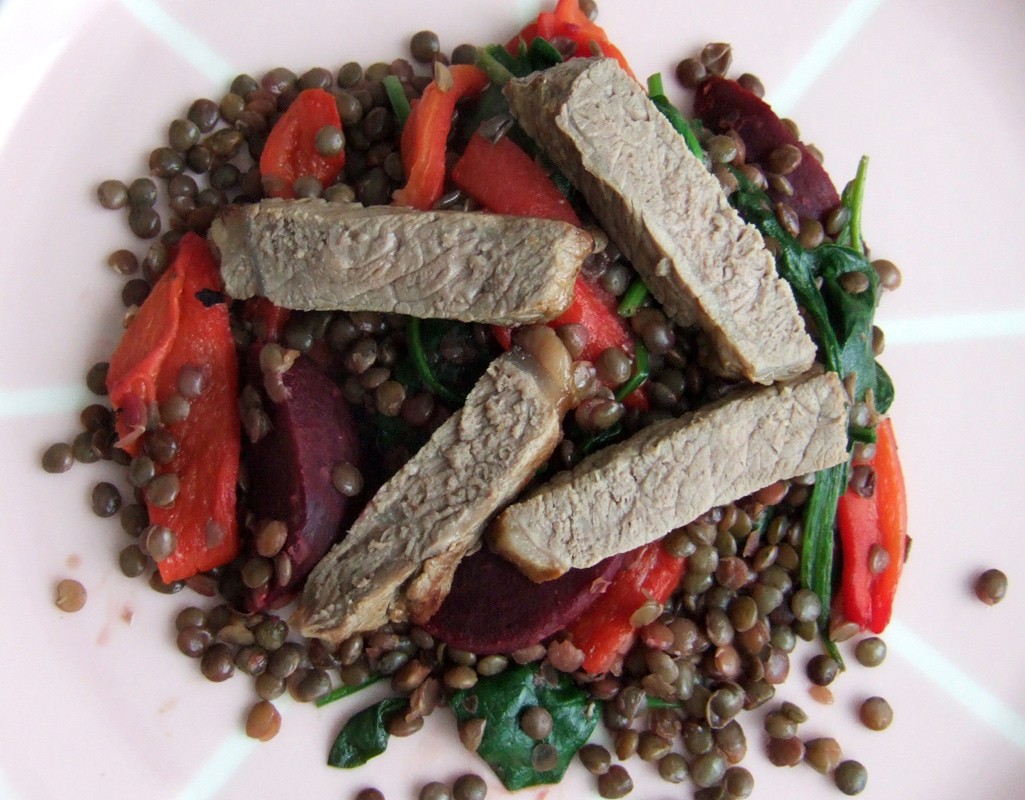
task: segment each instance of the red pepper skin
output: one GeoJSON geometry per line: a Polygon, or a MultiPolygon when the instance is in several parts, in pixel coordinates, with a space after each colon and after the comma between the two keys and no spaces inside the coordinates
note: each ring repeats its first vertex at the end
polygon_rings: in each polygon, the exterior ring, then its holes
{"type": "Polygon", "coordinates": [[[319,88],[302,91],[275,124],[268,135],[260,160],[260,170],[268,196],[295,199],[294,181],[303,176],[316,177],[325,187],[333,182],[345,165],[345,150],[334,156],[323,156],[316,149],[316,134],[325,126],[342,127],[335,99],[329,92],[319,88]]]}
{"type": "Polygon", "coordinates": [[[793,187],[793,194],[787,197],[770,188],[769,193],[772,200],[787,202],[803,218],[820,220],[840,203],[840,198],[830,178],[820,163],[781,120],[767,103],[734,81],[712,75],[702,83],[695,95],[694,114],[711,130],[717,132],[735,131],[744,142],[747,161],[765,164],[773,151],[779,147],[788,144],[796,146],[802,153],[800,165],[786,177],[793,187]]]}
{"type": "MultiPolygon", "coordinates": [[[[160,472],[175,473],[181,488],[171,508],[161,508],[146,500],[151,524],[166,526],[175,533],[177,544],[171,556],[158,564],[161,578],[166,582],[183,579],[231,561],[240,551],[235,502],[240,449],[237,357],[225,302],[204,305],[196,293],[223,289],[216,262],[202,237],[191,233],[182,238],[173,263],[154,288],[114,354],[108,374],[108,389],[113,405],[119,410],[118,429],[122,430],[121,409],[141,401],[147,405],[160,402],[178,392],[178,375],[183,367],[198,367],[207,378],[203,391],[191,400],[188,417],[167,427],[179,444],[177,454],[160,472]]],[[[123,445],[130,452],[138,452],[138,439],[123,445]]]]}
{"type": "Polygon", "coordinates": [[[624,565],[614,577],[605,592],[600,595],[583,615],[570,625],[567,629],[575,646],[584,652],[583,669],[586,673],[596,675],[618,670],[625,655],[631,648],[640,630],[632,626],[630,620],[634,613],[649,600],[664,604],[675,590],[684,571],[686,559],[674,557],[667,552],[659,540],[627,553],[624,558],[624,565]]]}
{"type": "Polygon", "coordinates": [[[907,507],[904,481],[891,421],[887,418],[877,426],[876,450],[872,460],[854,463],[872,465],[876,476],[875,488],[872,497],[864,497],[850,489],[840,498],[837,515],[844,561],[841,588],[842,611],[845,618],[875,633],[882,633],[890,621],[897,586],[906,554],[907,532],[907,507]],[[874,544],[883,547],[889,556],[889,564],[883,572],[874,575],[869,568],[870,552],[874,544]]]}
{"type": "Polygon", "coordinates": [[[568,200],[550,179],[548,172],[506,136],[493,143],[479,134],[473,134],[463,154],[453,167],[451,174],[452,182],[493,213],[536,217],[562,221],[580,227],[580,220],[568,200]]]}
{"type": "Polygon", "coordinates": [[[255,336],[260,340],[267,343],[274,343],[279,342],[284,332],[284,328],[290,315],[290,310],[276,305],[266,298],[261,296],[255,296],[244,301],[243,308],[243,317],[252,325],[255,336]]]}
{"type": "Polygon", "coordinates": [[[140,444],[139,439],[145,431],[150,413],[157,405],[157,384],[159,371],[173,344],[180,322],[180,299],[185,275],[181,270],[168,269],[155,285],[136,315],[111,358],[107,381],[108,392],[113,408],[117,410],[116,429],[119,438],[118,446],[133,456],[138,455],[140,444]]]}
{"type": "Polygon", "coordinates": [[[578,0],[558,0],[555,9],[551,12],[541,12],[535,21],[527,25],[507,45],[508,51],[513,55],[517,54],[521,40],[529,45],[534,38],[540,37],[549,41],[556,37],[572,40],[576,46],[573,57],[591,57],[595,55],[591,48],[596,45],[602,55],[616,59],[625,70],[633,77],[633,73],[622,53],[610,42],[604,29],[592,22],[580,8],[578,0]]]}
{"type": "Polygon", "coordinates": [[[482,71],[471,65],[454,65],[449,68],[454,86],[444,91],[434,82],[428,85],[420,99],[412,103],[412,110],[403,128],[400,143],[400,151],[407,180],[406,185],[394,194],[394,203],[429,211],[443,195],[446,169],[446,147],[456,103],[460,98],[480,93],[488,83],[488,78],[482,71]]]}

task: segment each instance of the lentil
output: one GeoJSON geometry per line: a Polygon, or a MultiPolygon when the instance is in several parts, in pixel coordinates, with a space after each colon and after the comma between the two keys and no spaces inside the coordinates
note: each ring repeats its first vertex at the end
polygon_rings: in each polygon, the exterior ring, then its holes
{"type": "Polygon", "coordinates": [[[545,772],[554,769],[558,766],[559,758],[558,750],[550,743],[540,742],[533,747],[531,751],[531,765],[534,770],[538,772],[545,772]]]}
{"type": "Polygon", "coordinates": [[[55,605],[63,611],[73,613],[82,609],[86,603],[87,595],[86,589],[79,581],[72,579],[63,579],[56,585],[55,596],[55,605]]]}
{"type": "Polygon", "coordinates": [[[590,743],[584,745],[578,752],[578,758],[586,769],[593,774],[598,775],[602,774],[608,770],[611,764],[611,754],[606,748],[598,744],[590,743]]]}
{"type": "Polygon", "coordinates": [[[486,728],[487,720],[483,718],[471,718],[460,723],[458,729],[458,734],[461,742],[466,749],[472,752],[476,752],[480,745],[486,728]]]}
{"type": "Polygon", "coordinates": [[[699,755],[691,762],[690,769],[691,778],[694,784],[701,788],[707,788],[720,783],[727,769],[727,762],[720,754],[712,752],[699,755]]]}
{"type": "Polygon", "coordinates": [[[988,569],[979,575],[974,586],[975,595],[980,601],[990,606],[994,605],[1002,601],[1007,593],[1008,579],[1005,573],[998,569],[988,569]]]}
{"type": "Polygon", "coordinates": [[[217,642],[210,645],[202,655],[201,664],[201,671],[206,678],[213,682],[221,682],[231,677],[235,670],[234,660],[231,648],[223,643],[217,642]]]}
{"type": "Polygon", "coordinates": [[[599,795],[603,798],[623,798],[633,790],[633,781],[626,769],[622,765],[614,764],[605,772],[598,776],[597,781],[599,795]]]}
{"type": "Polygon", "coordinates": [[[710,74],[720,76],[724,76],[727,72],[732,60],[732,47],[727,43],[710,43],[705,46],[700,55],[701,62],[710,74]]]}
{"type": "Polygon", "coordinates": [[[91,506],[94,514],[100,517],[110,517],[118,513],[122,504],[122,497],[117,487],[108,482],[100,482],[95,485],[91,494],[91,506]]]}
{"type": "Polygon", "coordinates": [[[442,783],[436,781],[425,784],[420,790],[418,796],[418,800],[451,800],[451,795],[447,787],[442,783]]]}
{"type": "Polygon", "coordinates": [[[457,778],[453,784],[453,800],[484,800],[487,795],[487,785],[481,777],[474,773],[467,773],[457,778]]]}
{"type": "Polygon", "coordinates": [[[71,446],[65,443],[55,443],[47,448],[43,453],[41,461],[43,469],[49,473],[63,473],[70,469],[73,465],[75,459],[72,450],[71,446]]]}
{"type": "Polygon", "coordinates": [[[453,800],[453,796],[448,787],[442,783],[437,781],[433,781],[426,784],[422,787],[417,795],[418,800],[453,800]]]}
{"type": "Polygon", "coordinates": [[[807,668],[807,674],[810,681],[816,685],[821,686],[827,686],[833,682],[839,671],[839,664],[829,655],[822,654],[814,656],[808,663],[807,668]]]}
{"type": "Polygon", "coordinates": [[[845,760],[838,765],[834,773],[834,783],[843,794],[850,796],[860,794],[865,788],[867,784],[867,770],[860,762],[853,760],[845,760]]]}
{"type": "Polygon", "coordinates": [[[861,705],[859,711],[859,718],[866,728],[876,731],[881,731],[889,727],[892,722],[893,716],[892,708],[884,698],[878,697],[869,697],[861,705]]]}

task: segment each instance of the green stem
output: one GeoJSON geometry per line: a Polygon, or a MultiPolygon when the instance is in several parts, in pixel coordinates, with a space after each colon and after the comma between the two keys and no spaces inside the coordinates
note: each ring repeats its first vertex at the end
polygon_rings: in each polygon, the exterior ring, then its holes
{"type": "Polygon", "coordinates": [[[486,74],[492,83],[498,86],[502,86],[510,80],[515,77],[511,71],[497,60],[486,48],[480,48],[477,55],[476,66],[486,74]]]}
{"type": "Polygon", "coordinates": [[[379,681],[384,676],[378,673],[373,673],[362,683],[355,685],[342,685],[315,701],[316,707],[322,707],[331,703],[349,696],[379,681]]]}
{"type": "Polygon", "coordinates": [[[405,124],[411,112],[411,107],[400,80],[397,76],[389,75],[384,78],[382,82],[395,114],[401,126],[405,124]]]}
{"type": "MultiPolygon", "coordinates": [[[[822,608],[819,619],[819,627],[828,648],[829,617],[832,598],[832,582],[835,538],[833,529],[838,501],[847,484],[847,463],[842,463],[817,473],[816,480],[806,504],[803,522],[803,537],[800,572],[801,584],[814,592],[819,598],[822,608]]],[[[829,652],[842,666],[843,662],[834,646],[829,652]]]]}
{"type": "Polygon", "coordinates": [[[640,277],[634,279],[630,286],[624,294],[618,308],[618,312],[620,316],[628,318],[636,314],[640,307],[649,293],[647,287],[640,277]]]}
{"type": "Polygon", "coordinates": [[[634,371],[630,379],[620,386],[615,395],[617,401],[621,401],[626,397],[636,390],[649,378],[648,352],[642,343],[638,341],[635,346],[635,358],[634,371]]]}
{"type": "Polygon", "coordinates": [[[410,319],[407,331],[407,335],[410,353],[417,373],[423,384],[442,400],[452,405],[459,406],[463,405],[464,399],[440,382],[434,374],[427,359],[423,344],[421,325],[421,320],[415,317],[410,319]]]}
{"type": "Polygon", "coordinates": [[[850,200],[851,217],[850,221],[851,245],[860,255],[865,256],[865,250],[861,232],[862,214],[863,201],[869,160],[868,156],[862,156],[853,184],[850,200]]]}
{"type": "Polygon", "coordinates": [[[688,148],[695,157],[703,160],[704,154],[700,144],[690,124],[664,94],[664,89],[660,73],[656,73],[648,78],[648,91],[650,99],[671,124],[675,130],[683,136],[688,148]]]}

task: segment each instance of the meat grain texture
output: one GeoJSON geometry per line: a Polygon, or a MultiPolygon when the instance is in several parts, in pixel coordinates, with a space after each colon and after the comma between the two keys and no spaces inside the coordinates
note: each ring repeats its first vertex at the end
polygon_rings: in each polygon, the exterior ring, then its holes
{"type": "Polygon", "coordinates": [[[587,567],[615,553],[627,552],[697,518],[710,508],[732,502],[776,481],[827,468],[847,459],[847,396],[836,374],[825,373],[786,383],[748,390],[677,418],[653,424],[625,441],[595,453],[569,472],[563,472],[536,493],[504,510],[487,533],[492,547],[536,581],[550,580],[573,568],[587,567]]]}
{"type": "Polygon", "coordinates": [[[228,296],[239,299],[262,295],[280,307],[301,310],[373,311],[504,325],[517,325],[554,319],[571,303],[575,278],[594,245],[589,233],[562,221],[451,211],[417,211],[412,209],[332,203],[320,200],[264,200],[258,204],[230,207],[211,225],[210,238],[220,253],[221,271],[228,296]]]}
{"type": "Polygon", "coordinates": [[[669,316],[682,325],[697,324],[712,339],[715,369],[725,376],[763,384],[798,376],[810,367],[816,354],[788,284],[776,274],[774,261],[757,229],[745,223],[729,203],[716,178],[709,173],[633,78],[612,59],[574,59],[507,84],[505,90],[512,112],[522,127],[580,190],[608,235],[629,259],[669,316]]]}
{"type": "Polygon", "coordinates": [[[436,611],[449,591],[456,566],[467,552],[478,545],[483,530],[495,512],[512,500],[549,456],[561,438],[561,422],[569,395],[569,356],[551,329],[539,328],[541,345],[530,352],[517,347],[495,360],[467,397],[465,405],[434,432],[430,440],[379,490],[345,536],[312,571],[292,621],[304,635],[339,642],[353,634],[377,628],[390,619],[423,622],[436,611]]]}

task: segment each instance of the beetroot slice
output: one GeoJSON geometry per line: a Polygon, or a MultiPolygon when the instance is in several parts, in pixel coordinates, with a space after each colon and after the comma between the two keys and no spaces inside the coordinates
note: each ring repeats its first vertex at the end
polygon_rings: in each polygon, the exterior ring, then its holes
{"type": "Polygon", "coordinates": [[[339,389],[312,360],[302,355],[281,378],[291,397],[275,404],[264,397],[264,407],[271,418],[272,430],[249,448],[249,458],[252,507],[259,520],[283,520],[289,532],[283,550],[292,561],[291,580],[284,586],[272,585],[249,593],[248,604],[251,610],[279,607],[294,596],[313,567],[338,539],[359,508],[354,500],[341,494],[332,484],[332,470],[338,464],[346,461],[361,469],[361,455],[357,431],[347,404],[339,389]]]}
{"type": "Polygon", "coordinates": [[[793,208],[800,217],[822,221],[825,215],[840,203],[840,198],[830,178],[821,165],[776,114],[768,104],[733,80],[714,76],[705,80],[698,89],[695,98],[694,112],[710,130],[719,133],[734,130],[744,142],[748,161],[764,165],[772,151],[785,144],[796,145],[802,152],[801,164],[787,176],[795,192],[790,197],[770,189],[769,196],[775,202],[785,202],[793,208]]]}
{"type": "Polygon", "coordinates": [[[451,590],[438,611],[423,627],[432,635],[452,647],[480,654],[507,653],[539,642],[564,627],[583,613],[605,589],[620,567],[623,555],[613,556],[585,569],[572,569],[557,579],[542,583],[534,583],[509,562],[485,547],[461,562],[455,574],[451,590]]]}

